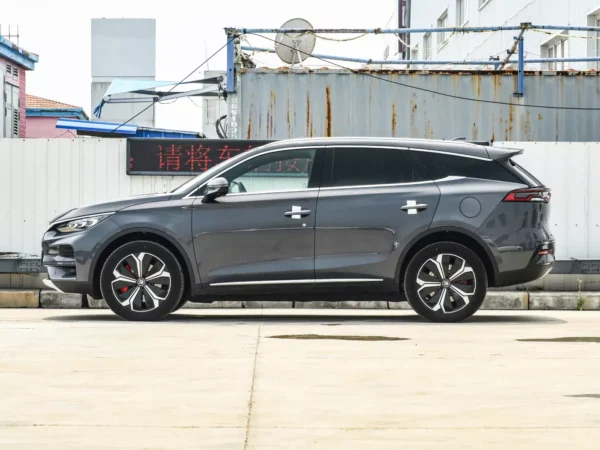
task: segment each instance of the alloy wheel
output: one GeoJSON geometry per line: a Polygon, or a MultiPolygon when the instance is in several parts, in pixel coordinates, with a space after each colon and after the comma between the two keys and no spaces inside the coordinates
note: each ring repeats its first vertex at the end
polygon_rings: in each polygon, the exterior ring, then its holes
{"type": "Polygon", "coordinates": [[[470,296],[475,295],[476,285],[476,278],[472,267],[468,265],[465,259],[456,255],[442,253],[433,258],[429,258],[421,267],[417,274],[417,293],[422,302],[434,312],[453,313],[460,311],[470,303],[470,296]]]}
{"type": "Polygon", "coordinates": [[[160,258],[150,253],[142,252],[135,254],[130,254],[121,260],[113,270],[113,278],[111,285],[114,294],[121,305],[137,312],[146,312],[154,310],[168,297],[171,287],[171,276],[165,263],[160,258]]]}

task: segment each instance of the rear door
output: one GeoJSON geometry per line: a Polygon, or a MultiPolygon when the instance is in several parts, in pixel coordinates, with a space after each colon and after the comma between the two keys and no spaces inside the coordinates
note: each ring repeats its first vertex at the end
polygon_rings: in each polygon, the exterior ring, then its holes
{"type": "Polygon", "coordinates": [[[315,234],[315,275],[318,283],[387,283],[394,282],[399,257],[405,247],[415,236],[428,229],[438,204],[440,191],[408,149],[392,147],[337,146],[327,148],[318,200],[315,234]]]}

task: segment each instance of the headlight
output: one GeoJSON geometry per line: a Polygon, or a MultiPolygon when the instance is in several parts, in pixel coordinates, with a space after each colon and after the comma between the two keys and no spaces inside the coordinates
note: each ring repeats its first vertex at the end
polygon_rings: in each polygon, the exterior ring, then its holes
{"type": "Polygon", "coordinates": [[[55,228],[62,233],[68,233],[88,230],[104,220],[113,214],[111,213],[97,215],[84,217],[71,220],[71,221],[60,224],[55,228]]]}

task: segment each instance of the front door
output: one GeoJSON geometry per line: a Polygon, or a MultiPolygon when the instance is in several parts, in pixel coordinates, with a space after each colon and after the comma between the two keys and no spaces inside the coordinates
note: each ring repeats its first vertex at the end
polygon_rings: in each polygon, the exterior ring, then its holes
{"type": "Polygon", "coordinates": [[[211,203],[202,203],[200,196],[193,204],[192,229],[197,263],[204,287],[283,284],[311,282],[314,278],[314,231],[321,164],[320,150],[312,148],[295,148],[268,152],[243,161],[220,175],[230,182],[230,192],[211,203]]]}
{"type": "Polygon", "coordinates": [[[356,287],[363,283],[377,284],[394,282],[400,254],[411,240],[430,226],[440,197],[440,191],[408,149],[397,148],[342,146],[327,149],[318,201],[318,210],[315,233],[315,275],[318,283],[353,283],[356,287]]]}

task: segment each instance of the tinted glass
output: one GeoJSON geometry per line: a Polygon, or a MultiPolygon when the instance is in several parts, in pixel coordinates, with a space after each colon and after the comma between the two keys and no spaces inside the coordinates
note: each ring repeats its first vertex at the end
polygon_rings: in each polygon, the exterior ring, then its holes
{"type": "Polygon", "coordinates": [[[524,179],[530,186],[543,186],[543,183],[524,168],[511,159],[510,158],[509,164],[517,170],[518,174],[520,174],[524,179]]]}
{"type": "Polygon", "coordinates": [[[423,170],[408,150],[380,148],[340,148],[330,149],[328,157],[323,174],[323,187],[334,187],[372,185],[405,183],[425,181],[431,179],[425,175],[423,170]]]}
{"type": "Polygon", "coordinates": [[[445,178],[449,176],[455,176],[484,179],[503,181],[515,183],[522,183],[517,177],[505,168],[495,161],[470,158],[449,154],[445,154],[421,151],[414,151],[415,156],[421,161],[426,169],[433,179],[437,180],[445,178]]]}
{"type": "Polygon", "coordinates": [[[230,183],[229,193],[245,193],[296,190],[307,189],[312,171],[316,151],[311,149],[298,149],[268,153],[248,160],[236,166],[222,174],[230,183]]]}

